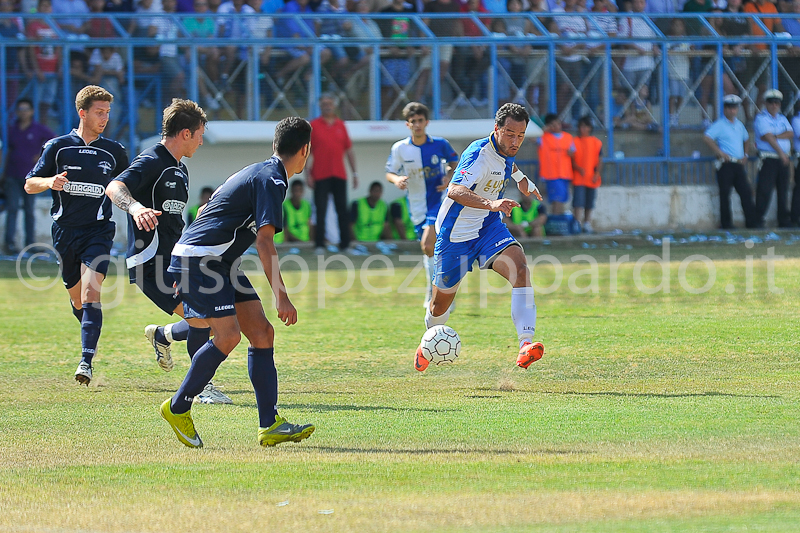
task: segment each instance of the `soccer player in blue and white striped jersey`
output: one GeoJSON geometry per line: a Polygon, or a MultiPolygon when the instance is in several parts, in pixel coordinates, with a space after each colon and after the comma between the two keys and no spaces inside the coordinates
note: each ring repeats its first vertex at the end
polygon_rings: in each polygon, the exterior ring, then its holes
{"type": "Polygon", "coordinates": [[[427,135],[426,129],[429,123],[429,109],[419,102],[411,102],[403,108],[403,116],[412,135],[397,142],[392,147],[386,166],[386,179],[400,189],[407,192],[406,198],[410,217],[425,256],[424,261],[427,278],[427,287],[426,308],[431,298],[432,260],[436,238],[434,224],[446,189],[453,175],[458,158],[458,154],[446,139],[427,135]]]}
{"type": "MultiPolygon", "coordinates": [[[[517,365],[526,368],[541,357],[545,349],[541,342],[533,342],[536,320],[536,310],[532,285],[525,255],[521,246],[510,233],[499,213],[510,216],[511,210],[520,204],[503,196],[510,179],[515,181],[520,192],[527,196],[533,194],[541,201],[541,196],[535,186],[515,165],[514,159],[524,139],[529,117],[524,107],[509,103],[502,106],[496,113],[494,131],[487,137],[473,142],[463,153],[438,214],[436,222],[437,237],[434,256],[434,283],[432,299],[425,316],[426,328],[446,323],[450,313],[449,308],[461,281],[477,259],[480,269],[492,268],[512,284],[511,317],[518,334],[519,346],[517,365]]],[[[415,368],[423,372],[429,364],[418,347],[415,359],[415,368]]]]}

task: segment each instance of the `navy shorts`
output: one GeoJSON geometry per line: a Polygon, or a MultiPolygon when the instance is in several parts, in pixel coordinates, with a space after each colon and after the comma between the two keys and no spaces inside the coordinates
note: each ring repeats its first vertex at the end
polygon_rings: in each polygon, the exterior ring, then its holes
{"type": "Polygon", "coordinates": [[[108,271],[111,250],[115,233],[115,224],[112,220],[101,224],[77,228],[63,227],[54,222],[51,230],[54,247],[58,253],[62,279],[66,288],[70,289],[80,282],[81,276],[81,266],[85,265],[92,270],[105,276],[108,271]]]}
{"type": "Polygon", "coordinates": [[[164,267],[158,268],[153,264],[148,263],[129,269],[132,282],[136,284],[144,294],[151,301],[164,312],[170,315],[174,314],[176,307],[183,302],[173,285],[176,281],[172,273],[168,271],[164,267]]]}
{"type": "Polygon", "coordinates": [[[481,229],[477,238],[469,241],[453,243],[441,233],[437,239],[434,254],[434,285],[441,289],[449,289],[458,284],[468,272],[472,270],[472,265],[477,258],[480,270],[490,268],[494,261],[504,250],[510,246],[519,244],[511,235],[506,225],[502,222],[493,224],[481,229]]]}
{"type": "Polygon", "coordinates": [[[178,282],[180,296],[184,309],[184,318],[219,318],[236,314],[235,304],[247,301],[260,300],[248,279],[236,266],[228,266],[217,257],[186,257],[172,256],[169,270],[178,282]]]}
{"type": "Polygon", "coordinates": [[[547,199],[551,202],[567,203],[569,197],[569,192],[570,180],[564,179],[550,179],[545,181],[547,188],[547,199]]]}
{"type": "Polygon", "coordinates": [[[594,209],[597,189],[584,186],[575,186],[573,189],[573,208],[583,208],[589,210],[594,209]]]}

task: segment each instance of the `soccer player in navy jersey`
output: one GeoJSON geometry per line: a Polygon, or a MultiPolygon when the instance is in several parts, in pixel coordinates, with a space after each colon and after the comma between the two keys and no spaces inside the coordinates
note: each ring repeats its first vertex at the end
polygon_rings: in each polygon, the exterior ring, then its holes
{"type": "MultiPolygon", "coordinates": [[[[404,107],[402,112],[412,136],[396,142],[392,147],[386,166],[386,178],[398,188],[407,191],[407,201],[410,217],[423,250],[427,282],[426,308],[429,304],[432,291],[431,281],[433,276],[432,261],[436,239],[435,222],[446,188],[452,178],[459,156],[446,139],[427,135],[426,130],[429,123],[429,109],[419,102],[411,102],[404,107]]],[[[399,218],[400,213],[393,213],[393,218],[399,218]]]]}
{"type": "MultiPolygon", "coordinates": [[[[525,107],[507,102],[496,113],[494,131],[487,137],[473,142],[463,153],[436,219],[437,237],[434,256],[434,285],[432,299],[425,315],[425,324],[427,328],[446,323],[450,313],[448,309],[463,278],[477,259],[480,269],[491,268],[512,283],[511,317],[518,334],[519,347],[517,366],[526,369],[543,355],[544,347],[541,342],[533,342],[536,322],[536,311],[533,288],[523,249],[510,233],[499,213],[510,216],[511,210],[519,205],[516,201],[503,197],[507,185],[514,179],[520,192],[527,196],[533,193],[541,202],[542,198],[536,186],[515,166],[514,159],[524,139],[529,117],[525,107]]],[[[418,347],[415,357],[415,369],[423,372],[429,364],[418,347]]]]}
{"type": "MultiPolygon", "coordinates": [[[[175,99],[163,112],[161,141],[138,155],[127,169],[108,185],[106,193],[117,206],[128,213],[128,246],[126,263],[131,283],[135,283],[150,300],[166,313],[183,316],[182,302],[173,285],[175,280],[168,270],[172,249],[180,237],[184,226],[183,212],[188,199],[189,176],[186,165],[181,161],[183,157],[191,158],[202,143],[207,117],[202,108],[192,100],[175,99]]],[[[152,324],[145,327],[145,334],[154,349],[157,363],[164,371],[171,371],[174,365],[171,354],[171,342],[186,341],[190,357],[209,339],[209,327],[191,327],[184,319],[179,322],[162,327],[152,324]]],[[[210,382],[198,396],[200,403],[233,403],[210,382]]]]}
{"type": "Polygon", "coordinates": [[[96,353],[102,325],[101,286],[107,273],[116,225],[111,219],[112,206],[104,191],[108,183],[128,166],[128,157],[124,145],[101,136],[108,123],[113,95],[101,87],[90,85],[77,92],[75,104],[80,119],[78,127],[66,135],[54,138],[44,145],[40,158],[27,177],[25,187],[26,193],[35,194],[51,189],[53,201],[51,212],[53,219],[52,232],[54,247],[58,254],[63,282],[70,296],[72,312],[81,323],[81,359],[75,374],[75,380],[88,386],[92,378],[92,360],[96,353]]]}
{"type": "Polygon", "coordinates": [[[184,316],[191,325],[200,318],[210,326],[214,337],[195,353],[189,371],[175,395],[161,404],[160,414],[172,427],[180,442],[189,447],[200,448],[203,444],[191,418],[192,400],[213,377],[218,367],[238,344],[242,334],[249,340],[248,357],[249,375],[254,388],[259,416],[258,442],[265,447],[288,441],[298,442],[310,436],[315,429],[314,425],[294,425],[279,416],[277,411],[278,381],[273,355],[274,329],[265,316],[261,301],[244,273],[239,270],[242,254],[255,242],[259,258],[275,297],[278,318],[287,326],[297,323],[297,312],[289,298],[281,276],[273,236],[283,230],[282,204],[286,196],[289,178],[303,171],[310,151],[311,124],[299,117],[287,117],[277,124],[273,144],[274,155],[265,161],[248,166],[231,176],[216,190],[203,210],[174,247],[169,271],[176,277],[184,308],[184,316]]]}

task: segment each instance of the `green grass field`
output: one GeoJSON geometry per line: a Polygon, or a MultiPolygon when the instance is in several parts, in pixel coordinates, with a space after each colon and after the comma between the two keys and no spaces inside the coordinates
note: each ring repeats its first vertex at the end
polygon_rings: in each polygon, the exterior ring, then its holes
{"type": "MultiPolygon", "coordinates": [[[[326,293],[320,310],[319,272],[287,271],[287,286],[306,285],[293,299],[301,321],[291,328],[277,326],[276,357],[281,383],[280,410],[291,422],[313,422],[318,429],[308,441],[263,450],[256,441],[258,419],[247,373],[246,347],[236,348],[214,379],[236,403],[232,406],[195,406],[192,413],[206,447],[198,451],[183,447],[158,414],[158,405],[175,391],[189,365],[183,345],[176,345],[176,370],[166,374],[157,367],[141,331],[146,324],[165,321],[165,316],[123,280],[111,277],[106,284],[123,288],[121,305],[107,307],[93,383],[86,389],[72,380],[80,348],[78,327],[61,284],[40,292],[24,287],[7,263],[0,268],[0,314],[4,328],[0,351],[0,532],[468,531],[473,532],[800,531],[800,379],[797,330],[800,313],[800,245],[677,245],[671,251],[668,291],[645,294],[662,282],[662,266],[652,262],[636,267],[636,259],[662,250],[639,241],[627,248],[587,250],[578,241],[552,246],[530,245],[526,253],[564,261],[562,270],[540,260],[533,273],[538,313],[537,338],[547,346],[544,358],[526,371],[515,368],[516,336],[510,317],[509,294],[485,294],[480,285],[502,286],[499,276],[472,274],[449,323],[462,337],[461,361],[420,374],[412,367],[412,355],[423,329],[422,295],[397,291],[412,269],[396,259],[394,271],[372,269],[367,281],[387,293],[372,295],[356,271],[352,288],[340,294],[326,293]],[[682,263],[693,254],[713,259],[714,283],[705,291],[709,268],[700,262],[682,263]],[[597,260],[597,292],[583,290],[592,280],[585,254],[597,260]],[[771,265],[759,259],[770,246],[786,258],[771,265]],[[610,255],[630,255],[619,267],[610,267],[610,255]]],[[[321,278],[335,288],[348,281],[346,270],[330,270],[321,278]]],[[[250,276],[270,308],[268,287],[262,273],[250,276]]],[[[51,266],[36,266],[36,276],[53,275],[51,266]]],[[[421,274],[409,286],[422,290],[421,274]]]]}

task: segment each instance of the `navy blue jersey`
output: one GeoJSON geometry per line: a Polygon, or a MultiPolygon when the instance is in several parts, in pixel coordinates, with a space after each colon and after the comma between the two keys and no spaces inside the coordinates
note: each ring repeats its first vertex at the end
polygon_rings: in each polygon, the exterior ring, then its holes
{"type": "Polygon", "coordinates": [[[45,144],[40,158],[27,177],[50,177],[65,171],[68,182],[62,191],[51,190],[53,201],[51,216],[62,227],[82,227],[110,220],[112,212],[112,203],[105,193],[105,188],[112,178],[120,174],[129,165],[128,157],[124,145],[101,136],[87,145],[75,129],[70,134],[54,138],[45,144]]]}
{"type": "Polygon", "coordinates": [[[149,261],[158,256],[168,258],[164,264],[168,265],[173,247],[178,242],[184,226],[183,211],[188,199],[188,172],[186,166],[175,158],[163,144],[158,143],[139,154],[128,168],[119,175],[115,179],[125,184],[134,199],[145,206],[163,212],[158,218],[158,225],[154,231],[147,231],[138,229],[132,217],[128,214],[128,245],[126,265],[129,269],[149,261]]]}
{"type": "Polygon", "coordinates": [[[285,168],[280,160],[274,156],[266,161],[247,166],[227,179],[214,193],[199,216],[189,227],[173,249],[172,256],[194,257],[217,256],[230,266],[255,242],[257,231],[264,225],[274,225],[277,234],[283,229],[283,215],[282,204],[286,196],[288,184],[285,168]]]}

